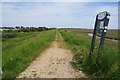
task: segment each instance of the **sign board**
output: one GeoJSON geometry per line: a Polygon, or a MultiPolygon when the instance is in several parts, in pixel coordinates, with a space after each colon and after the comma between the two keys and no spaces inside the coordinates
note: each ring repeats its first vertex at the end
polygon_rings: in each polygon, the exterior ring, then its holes
{"type": "Polygon", "coordinates": [[[101,50],[104,44],[104,39],[105,41],[106,32],[108,27],[109,17],[110,19],[110,15],[107,11],[103,11],[105,12],[102,12],[98,14],[97,14],[95,23],[93,35],[91,43],[90,54],[90,56],[93,51],[96,37],[97,33],[100,33],[101,35],[101,37],[99,47],[99,52],[101,50]]]}
{"type": "Polygon", "coordinates": [[[105,21],[107,21],[106,18],[107,20],[110,16],[110,14],[109,13],[105,11],[106,12],[102,12],[97,15],[97,21],[96,28],[96,32],[101,34],[103,29],[108,28],[106,27],[105,26],[105,21]]]}

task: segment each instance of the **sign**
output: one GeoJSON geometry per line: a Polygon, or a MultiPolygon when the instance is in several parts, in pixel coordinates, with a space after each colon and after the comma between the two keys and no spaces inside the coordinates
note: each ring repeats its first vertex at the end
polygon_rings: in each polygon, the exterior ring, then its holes
{"type": "Polygon", "coordinates": [[[106,27],[104,25],[107,18],[108,20],[110,18],[110,14],[109,13],[105,11],[106,12],[102,12],[98,14],[97,21],[96,32],[101,34],[103,29],[106,27]]]}
{"type": "MultiPolygon", "coordinates": [[[[93,51],[94,47],[94,45],[97,33],[100,33],[101,35],[101,37],[99,47],[99,52],[100,52],[104,44],[104,39],[105,41],[106,32],[108,27],[109,17],[110,19],[110,15],[107,11],[103,11],[105,12],[102,12],[98,14],[97,14],[95,23],[93,35],[91,43],[90,54],[91,55],[93,51]]],[[[98,55],[99,57],[99,54],[98,55]]]]}

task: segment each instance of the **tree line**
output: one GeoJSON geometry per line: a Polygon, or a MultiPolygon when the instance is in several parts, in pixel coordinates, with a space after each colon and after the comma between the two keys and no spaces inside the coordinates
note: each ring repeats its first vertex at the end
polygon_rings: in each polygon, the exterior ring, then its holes
{"type": "Polygon", "coordinates": [[[3,31],[8,32],[16,31],[17,32],[29,32],[40,31],[51,30],[56,28],[52,28],[42,27],[27,27],[21,26],[17,26],[15,27],[2,27],[3,31]]]}

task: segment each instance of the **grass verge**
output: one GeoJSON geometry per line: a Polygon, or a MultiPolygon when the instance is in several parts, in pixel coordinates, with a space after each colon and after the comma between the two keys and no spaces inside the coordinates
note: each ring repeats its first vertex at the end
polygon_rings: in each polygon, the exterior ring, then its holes
{"type": "Polygon", "coordinates": [[[3,58],[2,56],[3,63],[2,64],[3,74],[3,78],[13,78],[17,77],[19,73],[25,69],[29,64],[32,61],[39,55],[39,53],[49,46],[50,44],[54,39],[56,31],[54,30],[49,31],[37,32],[32,35],[33,34],[29,34],[32,36],[23,36],[19,38],[20,37],[17,37],[8,41],[3,42],[2,54],[3,58]]]}
{"type": "Polygon", "coordinates": [[[111,42],[107,42],[107,45],[105,44],[104,48],[100,55],[99,60],[100,65],[99,67],[97,63],[96,65],[96,59],[98,51],[98,41],[99,43],[98,38],[95,45],[95,49],[93,53],[92,52],[92,56],[90,59],[89,54],[90,46],[91,42],[91,38],[90,37],[86,35],[81,33],[81,34],[78,35],[78,34],[71,32],[66,31],[65,33],[65,31],[61,31],[61,36],[62,34],[63,38],[65,41],[70,47],[73,53],[74,57],[73,56],[73,61],[77,69],[79,69],[85,71],[90,75],[92,76],[90,77],[94,77],[109,78],[119,78],[120,76],[118,70],[119,70],[118,67],[118,47],[114,45],[111,44],[111,42]]]}

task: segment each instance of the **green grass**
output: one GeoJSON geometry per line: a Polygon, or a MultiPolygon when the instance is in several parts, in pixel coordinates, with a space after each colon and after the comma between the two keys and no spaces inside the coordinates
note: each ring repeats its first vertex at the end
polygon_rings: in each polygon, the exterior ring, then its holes
{"type": "Polygon", "coordinates": [[[21,39],[23,38],[26,39],[24,38],[35,34],[35,32],[28,32],[30,33],[26,32],[17,32],[13,31],[11,32],[2,32],[2,35],[0,35],[0,38],[2,38],[2,41],[6,41],[11,40],[15,38],[16,40],[16,38],[21,39]]]}
{"type": "Polygon", "coordinates": [[[73,60],[74,63],[77,69],[82,70],[86,72],[92,77],[100,77],[105,78],[120,77],[120,76],[118,72],[119,68],[118,70],[118,47],[117,45],[118,43],[110,41],[105,41],[105,44],[103,50],[100,55],[99,59],[100,67],[97,63],[96,65],[96,59],[98,51],[99,39],[96,40],[94,52],[92,53],[92,57],[89,57],[90,46],[91,42],[91,37],[87,35],[86,34],[86,33],[79,31],[77,32],[73,30],[74,31],[70,30],[64,30],[66,31],[61,31],[61,35],[62,35],[66,43],[68,44],[72,51],[74,55],[73,60]]]}
{"type": "Polygon", "coordinates": [[[50,45],[50,44],[54,39],[56,31],[55,30],[51,30],[49,31],[38,32],[30,33],[22,33],[21,35],[21,33],[17,35],[17,37],[11,39],[6,41],[3,41],[2,54],[3,58],[2,56],[3,63],[2,64],[3,74],[3,78],[14,78],[29,65],[29,63],[35,59],[39,54],[42,51],[50,45]]]}
{"type": "MultiPolygon", "coordinates": [[[[120,38],[118,34],[119,30],[107,30],[106,38],[116,40],[120,40],[120,38]]],[[[102,34],[98,34],[96,35],[100,37],[101,35],[102,34]]]]}
{"type": "MultiPolygon", "coordinates": [[[[110,30],[108,29],[107,31],[106,38],[111,39],[119,40],[119,36],[118,38],[119,35],[118,34],[119,30],[110,30]]],[[[87,33],[93,33],[93,30],[92,29],[63,29],[67,31],[68,30],[69,32],[73,32],[79,34],[77,33],[81,34],[80,33],[87,35],[89,34],[87,33]]],[[[100,34],[97,35],[100,36],[100,34]]]]}
{"type": "Polygon", "coordinates": [[[119,36],[118,33],[120,30],[108,30],[106,36],[106,38],[113,39],[120,40],[120,38],[117,36],[119,36]]]}

